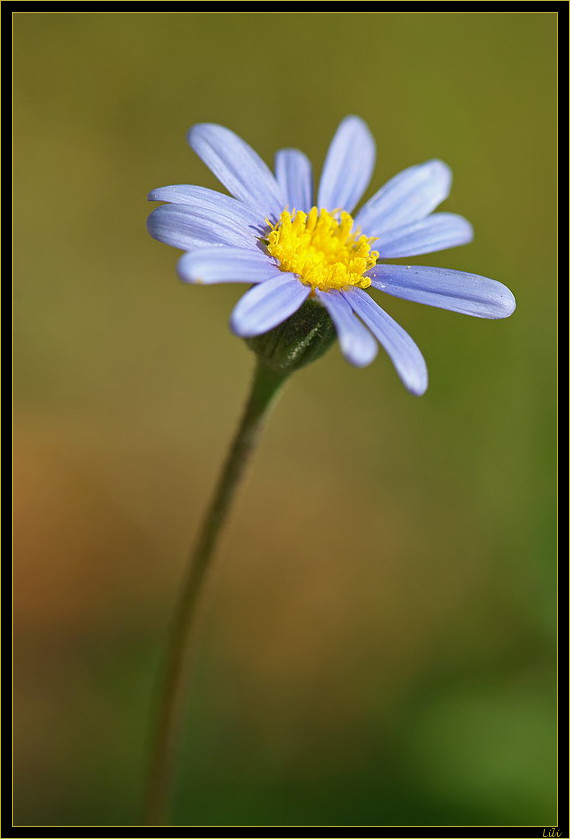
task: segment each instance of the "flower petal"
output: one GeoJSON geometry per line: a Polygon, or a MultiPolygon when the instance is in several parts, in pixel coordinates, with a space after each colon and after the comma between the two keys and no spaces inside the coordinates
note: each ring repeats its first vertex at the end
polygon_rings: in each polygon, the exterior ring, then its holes
{"type": "Polygon", "coordinates": [[[259,232],[253,228],[239,211],[234,213],[228,210],[216,213],[201,206],[194,206],[179,204],[164,204],[155,209],[146,220],[149,234],[160,241],[183,250],[190,250],[197,246],[208,244],[225,244],[248,249],[257,249],[259,232]]]}
{"type": "Polygon", "coordinates": [[[292,274],[281,273],[281,276],[271,279],[256,286],[247,292],[240,300],[234,309],[230,321],[230,327],[235,334],[242,338],[253,337],[266,332],[284,321],[297,310],[308,296],[311,289],[303,284],[292,274]]]}
{"type": "Polygon", "coordinates": [[[388,181],[358,212],[354,221],[367,236],[378,236],[386,231],[423,219],[448,197],[451,188],[452,174],[448,166],[440,160],[432,160],[425,163],[407,168],[388,181]]]}
{"type": "Polygon", "coordinates": [[[385,349],[393,362],[402,381],[408,390],[416,395],[422,395],[427,388],[428,381],[427,368],[421,352],[411,338],[400,325],[390,317],[364,290],[355,287],[342,293],[355,313],[362,319],[385,349]]]}
{"type": "Polygon", "coordinates": [[[438,267],[393,265],[377,265],[368,272],[374,287],[393,296],[477,317],[494,319],[508,317],[513,313],[516,307],[516,301],[511,291],[500,282],[475,274],[438,267]]]}
{"type": "Polygon", "coordinates": [[[147,196],[149,201],[162,201],[171,203],[191,206],[196,210],[200,209],[209,213],[213,216],[219,215],[225,216],[257,231],[260,235],[267,229],[267,225],[263,217],[256,211],[234,198],[214,190],[194,185],[173,185],[154,189],[147,196]]]}
{"type": "Polygon", "coordinates": [[[423,220],[383,233],[379,240],[375,245],[379,252],[381,258],[392,258],[413,256],[445,249],[468,243],[473,240],[473,229],[470,223],[461,216],[450,213],[433,213],[423,220]]]}
{"type": "Polygon", "coordinates": [[[276,178],[281,187],[290,210],[301,210],[308,213],[313,203],[313,180],[311,163],[304,153],[296,149],[284,149],[277,152],[275,162],[276,178]]]}
{"type": "Polygon", "coordinates": [[[190,145],[208,167],[233,195],[258,211],[263,218],[271,216],[275,222],[286,204],[282,190],[268,166],[249,145],[232,131],[220,125],[203,123],[193,126],[188,133],[187,138],[190,145]]]}
{"type": "Polygon", "coordinates": [[[326,157],[320,182],[317,205],[330,211],[341,209],[350,213],[362,196],[368,185],[373,171],[375,159],[375,142],[366,124],[358,116],[348,116],[341,122],[333,138],[326,157]]]}
{"type": "Polygon", "coordinates": [[[232,282],[258,283],[282,275],[272,258],[262,252],[237,248],[215,246],[199,248],[183,255],[178,261],[178,274],[183,281],[192,283],[205,284],[232,282]]]}
{"type": "Polygon", "coordinates": [[[376,356],[378,348],[377,342],[369,331],[354,314],[349,304],[339,291],[322,292],[317,290],[316,294],[329,313],[334,323],[342,353],[349,362],[358,367],[365,366],[371,363],[376,356]]]}

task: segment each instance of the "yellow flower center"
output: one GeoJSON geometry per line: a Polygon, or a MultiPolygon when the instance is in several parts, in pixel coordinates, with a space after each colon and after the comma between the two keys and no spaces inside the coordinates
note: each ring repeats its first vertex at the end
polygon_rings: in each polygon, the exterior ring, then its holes
{"type": "Polygon", "coordinates": [[[308,214],[302,211],[283,211],[279,220],[271,229],[266,238],[268,252],[279,261],[280,270],[297,274],[304,284],[323,291],[344,290],[352,286],[357,286],[364,289],[370,287],[371,279],[362,275],[375,264],[379,256],[378,252],[370,250],[373,239],[352,231],[354,221],[350,214],[344,211],[334,216],[326,210],[313,207],[308,214]]]}

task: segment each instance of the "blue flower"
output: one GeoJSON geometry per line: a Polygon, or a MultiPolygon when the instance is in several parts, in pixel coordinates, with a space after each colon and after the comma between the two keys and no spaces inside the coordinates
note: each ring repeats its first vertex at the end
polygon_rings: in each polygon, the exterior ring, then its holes
{"type": "Polygon", "coordinates": [[[248,144],[227,128],[213,124],[196,124],[188,133],[188,143],[234,197],[191,184],[153,189],[148,200],[168,202],[155,209],[148,218],[148,230],[154,238],[185,251],[178,264],[179,277],[189,283],[243,282],[255,285],[238,301],[229,323],[234,334],[246,339],[265,333],[293,315],[309,296],[321,303],[331,315],[345,359],[357,366],[367,365],[376,357],[378,341],[388,353],[404,385],[413,393],[421,396],[427,388],[427,367],[420,351],[408,334],[366,292],[369,286],[394,296],[482,318],[503,318],[512,314],[516,305],[513,294],[501,283],[478,275],[442,268],[383,263],[385,259],[416,256],[467,243],[473,238],[472,226],[458,214],[432,211],[449,196],[452,177],[449,167],[437,159],[405,169],[379,190],[352,216],[372,176],[376,146],[367,125],[355,115],[343,119],[328,149],[315,201],[311,163],[301,151],[287,148],[276,152],[275,175],[248,144]]]}

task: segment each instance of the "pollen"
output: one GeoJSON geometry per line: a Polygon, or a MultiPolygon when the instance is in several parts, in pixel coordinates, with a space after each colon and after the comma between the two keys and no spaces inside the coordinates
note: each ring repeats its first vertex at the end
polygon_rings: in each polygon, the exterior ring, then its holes
{"type": "Polygon", "coordinates": [[[283,211],[279,220],[270,230],[265,239],[268,252],[279,261],[279,266],[282,271],[295,273],[304,284],[323,291],[344,290],[354,286],[364,289],[370,287],[371,279],[362,275],[378,261],[379,253],[370,248],[375,239],[361,235],[359,230],[353,231],[354,219],[345,211],[333,213],[313,206],[308,214],[302,211],[283,211]]]}

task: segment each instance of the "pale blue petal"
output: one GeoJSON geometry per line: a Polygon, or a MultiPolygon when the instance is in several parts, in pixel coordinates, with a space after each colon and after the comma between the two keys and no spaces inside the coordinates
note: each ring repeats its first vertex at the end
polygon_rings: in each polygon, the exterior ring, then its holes
{"type": "Polygon", "coordinates": [[[326,157],[320,181],[318,197],[318,206],[331,211],[339,209],[351,212],[361,198],[369,183],[373,171],[375,159],[375,142],[366,124],[358,116],[348,116],[341,122],[333,138],[326,157]]]}
{"type": "Polygon", "coordinates": [[[230,326],[233,332],[240,337],[245,338],[257,336],[268,331],[288,318],[300,307],[311,291],[310,287],[304,285],[292,274],[284,274],[280,276],[262,283],[249,290],[240,300],[234,309],[230,321],[230,326]]]}
{"type": "Polygon", "coordinates": [[[229,245],[247,249],[257,249],[259,245],[258,239],[259,233],[250,227],[239,213],[214,213],[201,207],[179,204],[164,204],[154,210],[147,219],[147,227],[150,234],[160,241],[183,250],[189,250],[206,244],[229,245]]]}
{"type": "Polygon", "coordinates": [[[354,314],[348,302],[339,291],[331,291],[327,292],[317,291],[316,294],[318,298],[328,311],[334,323],[336,329],[340,347],[343,354],[348,361],[354,365],[360,367],[370,364],[376,356],[378,348],[377,342],[370,332],[354,314]]]}
{"type": "Polygon", "coordinates": [[[192,283],[205,284],[232,282],[259,283],[281,275],[278,267],[272,258],[260,251],[246,250],[235,248],[214,246],[199,248],[190,253],[183,254],[178,263],[178,274],[183,281],[192,283]]]}
{"type": "Polygon", "coordinates": [[[461,216],[449,213],[433,213],[423,220],[383,233],[373,245],[379,252],[381,258],[393,258],[415,256],[465,244],[473,240],[473,229],[470,223],[461,216]]]}
{"type": "Polygon", "coordinates": [[[249,145],[232,131],[222,126],[213,124],[199,124],[192,127],[188,133],[187,138],[190,145],[203,161],[234,196],[243,201],[260,213],[262,218],[269,218],[273,221],[277,220],[286,203],[282,190],[268,166],[249,145]]]}
{"type": "Polygon", "coordinates": [[[300,210],[308,213],[313,205],[313,180],[311,163],[304,153],[296,149],[282,149],[276,153],[275,162],[276,178],[282,189],[288,206],[290,210],[300,210]]]}
{"type": "Polygon", "coordinates": [[[242,202],[225,194],[206,188],[194,185],[173,185],[154,189],[148,195],[148,201],[162,201],[177,204],[188,205],[195,209],[206,212],[212,216],[224,216],[231,220],[235,220],[241,225],[256,231],[260,236],[267,228],[267,224],[260,214],[242,202]]]}
{"type": "Polygon", "coordinates": [[[368,272],[374,287],[393,296],[477,317],[494,319],[509,317],[516,309],[516,301],[511,291],[500,282],[475,274],[443,268],[421,266],[377,265],[368,272]]]}
{"type": "Polygon", "coordinates": [[[363,289],[353,288],[342,293],[355,313],[362,319],[385,349],[390,357],[402,381],[408,390],[416,395],[422,395],[427,388],[428,380],[427,368],[422,354],[412,339],[363,289]]]}
{"type": "Polygon", "coordinates": [[[440,160],[433,160],[407,168],[388,181],[357,213],[355,222],[366,236],[378,236],[385,232],[422,219],[431,213],[449,195],[452,179],[452,173],[448,166],[440,160]]]}

